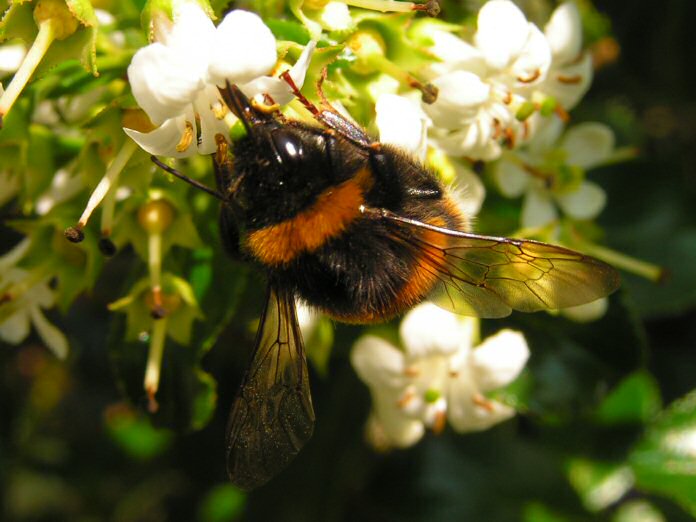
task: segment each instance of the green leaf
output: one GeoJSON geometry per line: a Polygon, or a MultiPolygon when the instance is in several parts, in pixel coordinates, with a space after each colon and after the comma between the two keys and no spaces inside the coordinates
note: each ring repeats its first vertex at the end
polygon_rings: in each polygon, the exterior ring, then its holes
{"type": "Polygon", "coordinates": [[[629,462],[635,474],[637,487],[643,490],[663,495],[674,500],[696,517],[696,442],[696,389],[683,398],[672,403],[649,427],[645,435],[629,455],[629,462]]]}
{"type": "Polygon", "coordinates": [[[543,504],[536,502],[532,502],[525,507],[522,519],[525,522],[566,522],[570,519],[553,511],[543,504]]]}
{"type": "Polygon", "coordinates": [[[612,520],[614,522],[666,522],[665,518],[655,506],[644,500],[634,500],[624,503],[617,509],[612,520]]]}
{"type": "Polygon", "coordinates": [[[328,367],[334,339],[334,329],[330,320],[323,316],[317,319],[317,323],[308,338],[304,340],[307,354],[307,356],[319,374],[323,377],[328,376],[328,367]]]}
{"type": "Polygon", "coordinates": [[[4,14],[2,21],[0,21],[0,41],[14,38],[18,38],[29,44],[33,41],[38,31],[36,24],[33,17],[33,7],[32,3],[12,3],[9,8],[4,14]]]}
{"type": "Polygon", "coordinates": [[[141,460],[148,460],[166,451],[171,444],[173,438],[171,433],[165,430],[154,428],[148,420],[139,415],[133,410],[127,406],[121,404],[110,407],[107,411],[105,417],[106,431],[115,443],[129,456],[141,460]]]}
{"type": "Polygon", "coordinates": [[[270,28],[277,40],[292,41],[305,46],[310,40],[311,36],[307,28],[298,22],[290,20],[273,18],[265,20],[266,25],[270,28]]]}
{"type": "Polygon", "coordinates": [[[615,503],[629,491],[633,485],[634,479],[631,469],[624,464],[603,463],[582,459],[574,459],[568,463],[568,479],[580,496],[585,506],[589,511],[596,512],[602,510],[615,503]]]}
{"type": "Polygon", "coordinates": [[[661,407],[660,391],[656,381],[650,374],[644,371],[638,371],[623,380],[607,395],[599,406],[596,415],[597,422],[608,425],[632,423],[644,423],[653,417],[661,407]]]}
{"type": "Polygon", "coordinates": [[[203,522],[226,522],[234,520],[242,514],[246,499],[246,495],[241,491],[231,484],[222,484],[215,487],[208,493],[203,501],[199,511],[199,519],[203,522]]]}

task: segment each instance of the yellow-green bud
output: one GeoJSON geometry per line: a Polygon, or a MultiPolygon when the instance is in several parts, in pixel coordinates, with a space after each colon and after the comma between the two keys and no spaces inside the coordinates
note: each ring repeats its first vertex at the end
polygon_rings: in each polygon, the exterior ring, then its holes
{"type": "Polygon", "coordinates": [[[62,40],[72,35],[78,28],[79,22],[68,8],[64,0],[39,0],[34,10],[34,19],[38,26],[47,21],[52,21],[55,40],[62,40]]]}
{"type": "Polygon", "coordinates": [[[163,199],[153,199],[141,206],[138,212],[138,221],[142,228],[150,234],[160,234],[170,226],[175,216],[175,211],[172,205],[163,199]]]}
{"type": "Polygon", "coordinates": [[[348,45],[357,58],[356,62],[352,65],[352,70],[359,74],[372,74],[375,70],[375,66],[370,63],[370,57],[375,56],[384,56],[386,52],[386,44],[380,33],[374,30],[366,29],[357,32],[348,39],[348,45]]]}

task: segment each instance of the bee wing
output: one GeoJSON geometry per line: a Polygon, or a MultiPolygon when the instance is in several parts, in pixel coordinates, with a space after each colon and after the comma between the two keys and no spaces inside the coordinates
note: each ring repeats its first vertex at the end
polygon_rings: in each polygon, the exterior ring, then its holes
{"type": "Polygon", "coordinates": [[[584,304],[605,296],[617,289],[620,281],[618,273],[614,268],[596,259],[568,249],[535,241],[484,236],[446,229],[395,215],[387,211],[378,211],[382,219],[390,223],[395,238],[408,247],[418,264],[418,269],[426,277],[436,276],[437,282],[431,297],[440,306],[460,314],[491,318],[508,316],[513,310],[526,312],[569,307],[584,304]]]}
{"type": "Polygon", "coordinates": [[[297,319],[294,297],[288,293],[269,286],[266,306],[260,322],[251,363],[233,404],[228,425],[227,448],[227,468],[231,481],[241,489],[250,490],[264,484],[288,465],[312,435],[315,418],[311,400],[303,342],[297,319]]]}

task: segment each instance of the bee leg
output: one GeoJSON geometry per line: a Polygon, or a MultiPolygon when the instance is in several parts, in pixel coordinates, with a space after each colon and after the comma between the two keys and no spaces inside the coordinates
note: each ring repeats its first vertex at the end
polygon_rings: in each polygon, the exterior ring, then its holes
{"type": "Polygon", "coordinates": [[[226,253],[232,258],[236,260],[244,260],[244,256],[241,251],[240,246],[240,232],[235,219],[227,207],[222,207],[219,217],[219,221],[220,235],[223,247],[226,253]]]}

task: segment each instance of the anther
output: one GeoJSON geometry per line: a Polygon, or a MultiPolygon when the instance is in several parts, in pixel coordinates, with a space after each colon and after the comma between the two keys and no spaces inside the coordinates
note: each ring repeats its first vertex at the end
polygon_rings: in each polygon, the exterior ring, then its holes
{"type": "Polygon", "coordinates": [[[71,227],[65,228],[64,235],[70,242],[75,243],[79,243],[83,241],[85,236],[83,230],[82,232],[81,227],[71,227]]]}

